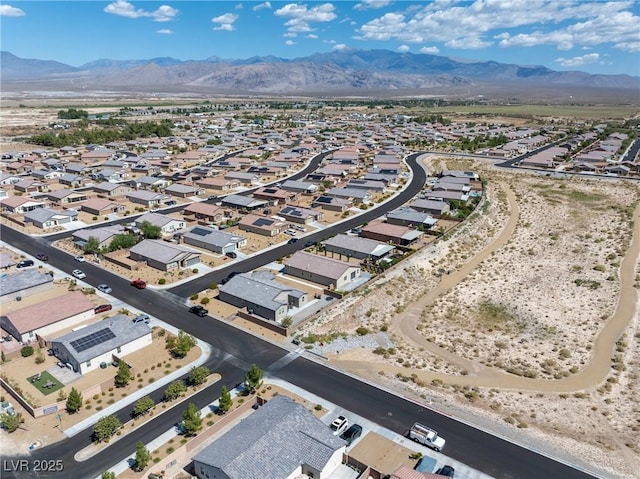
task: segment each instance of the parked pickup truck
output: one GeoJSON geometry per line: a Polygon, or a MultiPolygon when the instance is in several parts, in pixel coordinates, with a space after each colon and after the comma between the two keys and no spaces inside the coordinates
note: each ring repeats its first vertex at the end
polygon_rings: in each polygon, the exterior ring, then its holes
{"type": "Polygon", "coordinates": [[[415,423],[409,431],[409,438],[438,452],[443,449],[446,442],[444,438],[440,437],[436,431],[419,423],[415,423]]]}

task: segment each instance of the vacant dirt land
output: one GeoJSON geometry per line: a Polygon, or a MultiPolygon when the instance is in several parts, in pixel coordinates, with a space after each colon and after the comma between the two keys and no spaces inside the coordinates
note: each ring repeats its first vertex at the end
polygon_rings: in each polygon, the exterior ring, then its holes
{"type": "Polygon", "coordinates": [[[566,460],[608,477],[640,477],[639,437],[640,417],[637,356],[640,351],[637,306],[639,238],[632,242],[633,233],[640,237],[637,205],[640,191],[634,183],[573,178],[562,180],[526,174],[510,175],[482,164],[429,158],[429,168],[474,169],[489,181],[487,197],[465,225],[445,239],[417,253],[363,291],[350,296],[322,315],[304,332],[353,334],[356,327],[364,325],[372,332],[388,330],[394,343],[392,348],[354,349],[329,358],[335,365],[390,386],[566,460]]]}

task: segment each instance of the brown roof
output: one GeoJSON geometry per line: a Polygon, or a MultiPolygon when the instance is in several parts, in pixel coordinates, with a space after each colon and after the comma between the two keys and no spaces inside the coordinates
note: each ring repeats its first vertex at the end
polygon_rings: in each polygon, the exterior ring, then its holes
{"type": "Polygon", "coordinates": [[[362,229],[369,232],[383,234],[388,236],[402,238],[408,231],[412,231],[412,229],[406,226],[392,224],[380,222],[374,222],[369,224],[362,229]]]}
{"type": "Polygon", "coordinates": [[[80,291],[74,291],[69,293],[7,314],[7,318],[21,334],[36,330],[43,327],[63,320],[75,315],[94,309],[94,304],[80,291]]]}
{"type": "Polygon", "coordinates": [[[115,201],[99,198],[91,198],[86,201],[82,203],[82,208],[88,208],[96,210],[101,210],[119,205],[119,203],[115,201]]]}
{"type": "Polygon", "coordinates": [[[441,479],[445,476],[431,473],[423,473],[416,471],[412,469],[406,465],[402,465],[391,474],[391,479],[441,479]]]}
{"type": "Polygon", "coordinates": [[[206,203],[195,202],[190,204],[184,208],[184,213],[190,213],[203,214],[209,216],[213,216],[225,213],[224,212],[224,209],[218,206],[206,203]]]}

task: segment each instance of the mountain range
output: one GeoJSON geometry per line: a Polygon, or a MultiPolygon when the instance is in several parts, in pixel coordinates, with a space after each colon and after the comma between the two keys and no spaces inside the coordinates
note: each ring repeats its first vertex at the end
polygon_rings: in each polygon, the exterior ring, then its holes
{"type": "Polygon", "coordinates": [[[227,91],[270,94],[315,92],[350,91],[355,93],[370,90],[420,90],[428,93],[430,89],[446,87],[496,86],[507,84],[528,88],[556,86],[571,86],[604,89],[640,89],[640,78],[627,75],[593,75],[578,71],[555,71],[543,66],[526,66],[488,61],[471,61],[427,54],[400,53],[387,50],[341,50],[292,59],[286,59],[269,56],[244,59],[225,59],[213,57],[202,60],[181,60],[165,57],[142,60],[117,60],[101,59],[76,67],[49,60],[23,59],[5,51],[0,52],[0,81],[26,84],[35,82],[56,85],[71,84],[112,90],[139,88],[170,89],[174,91],[227,91]]]}

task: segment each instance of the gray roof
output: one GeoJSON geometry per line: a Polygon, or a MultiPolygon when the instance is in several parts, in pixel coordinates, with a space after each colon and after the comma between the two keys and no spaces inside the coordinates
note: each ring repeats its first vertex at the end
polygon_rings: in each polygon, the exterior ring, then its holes
{"type": "Polygon", "coordinates": [[[140,225],[146,221],[155,226],[161,227],[161,228],[173,221],[181,221],[160,213],[154,213],[150,212],[142,215],[135,220],[136,225],[140,225]]]}
{"type": "Polygon", "coordinates": [[[124,315],[117,315],[106,319],[69,333],[51,340],[52,343],[61,343],[76,360],[80,363],[88,361],[107,352],[127,344],[148,334],[151,334],[151,329],[146,323],[142,322],[134,323],[131,319],[124,315]],[[76,341],[84,342],[90,334],[96,333],[105,329],[110,330],[112,338],[81,351],[77,351],[73,344],[76,341]]]}
{"type": "Polygon", "coordinates": [[[168,199],[169,197],[168,195],[151,191],[140,190],[138,191],[133,191],[125,195],[129,198],[135,198],[144,201],[159,200],[168,199]]]}
{"type": "Polygon", "coordinates": [[[251,197],[232,194],[227,196],[222,199],[222,203],[227,205],[239,207],[255,207],[267,204],[267,201],[255,199],[251,197]]]}
{"type": "Polygon", "coordinates": [[[280,210],[278,214],[285,216],[289,216],[303,218],[314,217],[320,215],[321,213],[315,210],[298,207],[290,206],[286,206],[280,210]]]}
{"type": "Polygon", "coordinates": [[[73,232],[73,239],[88,241],[90,237],[94,237],[101,243],[109,239],[118,234],[124,234],[125,232],[121,225],[111,225],[109,226],[99,227],[91,229],[84,229],[78,230],[73,232]]]}
{"type": "Polygon", "coordinates": [[[195,456],[192,460],[220,469],[231,479],[244,479],[287,478],[302,464],[306,464],[315,469],[322,471],[333,454],[345,445],[345,441],[333,435],[330,429],[301,405],[282,395],[278,395],[243,420],[195,456]]]}
{"type": "Polygon", "coordinates": [[[344,234],[340,234],[324,242],[324,246],[332,246],[377,257],[383,256],[394,249],[394,246],[393,246],[373,240],[344,234]]]}
{"type": "Polygon", "coordinates": [[[102,182],[94,186],[94,190],[105,191],[112,191],[116,189],[122,185],[124,185],[120,183],[102,182]]]}
{"type": "Polygon", "coordinates": [[[58,215],[67,216],[73,217],[78,215],[77,211],[72,211],[66,210],[62,211],[58,210],[54,210],[47,208],[37,208],[24,214],[25,220],[35,221],[36,222],[43,223],[53,217],[58,215]]]}
{"type": "Polygon", "coordinates": [[[180,245],[159,240],[146,239],[131,248],[129,252],[166,264],[177,261],[180,261],[192,255],[200,255],[200,252],[190,249],[180,245]]]}
{"type": "Polygon", "coordinates": [[[184,194],[192,193],[196,193],[201,190],[201,188],[183,184],[175,183],[165,188],[165,191],[167,192],[186,193],[184,194]]]}
{"type": "Polygon", "coordinates": [[[258,272],[240,274],[235,276],[225,284],[218,287],[220,291],[244,300],[266,308],[272,311],[276,311],[281,307],[288,304],[288,295],[299,297],[305,294],[293,288],[276,282],[273,274],[265,271],[256,271],[258,272]]]}
{"type": "Polygon", "coordinates": [[[325,193],[330,196],[335,196],[345,198],[355,198],[362,199],[367,198],[368,194],[367,190],[362,189],[348,188],[332,188],[325,193]]]}
{"type": "Polygon", "coordinates": [[[289,189],[298,190],[310,190],[314,191],[318,188],[314,183],[294,180],[287,180],[282,183],[281,188],[285,190],[289,189]]]}
{"type": "Polygon", "coordinates": [[[0,253],[0,268],[6,268],[15,265],[16,263],[11,257],[11,256],[6,253],[0,253]]]}
{"type": "Polygon", "coordinates": [[[240,243],[246,239],[245,237],[239,235],[235,235],[214,229],[202,226],[195,226],[183,235],[183,238],[192,238],[205,243],[220,247],[223,247],[231,243],[236,244],[240,243]]]}
{"type": "Polygon", "coordinates": [[[53,282],[53,276],[32,269],[5,275],[0,278],[0,291],[3,296],[19,292],[23,290],[44,284],[53,282]]]}
{"type": "Polygon", "coordinates": [[[421,199],[416,199],[411,205],[417,208],[434,210],[435,211],[441,211],[448,209],[449,207],[448,203],[444,201],[437,200],[421,199]]]}
{"type": "Polygon", "coordinates": [[[422,224],[433,225],[438,221],[426,213],[420,212],[412,208],[408,207],[401,207],[387,213],[387,218],[398,219],[416,224],[417,225],[422,224]]]}

